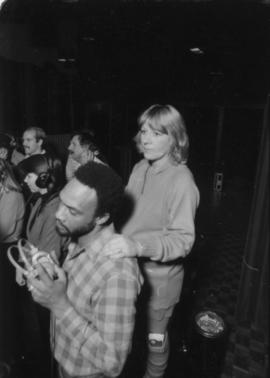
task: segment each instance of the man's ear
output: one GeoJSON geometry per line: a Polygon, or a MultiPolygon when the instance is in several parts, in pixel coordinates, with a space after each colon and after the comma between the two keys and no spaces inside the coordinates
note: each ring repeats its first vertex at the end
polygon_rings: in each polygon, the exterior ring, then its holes
{"type": "Polygon", "coordinates": [[[108,213],[105,213],[104,215],[96,217],[96,220],[95,221],[97,225],[101,225],[105,224],[108,220],[110,216],[108,213]]]}
{"type": "Polygon", "coordinates": [[[81,163],[84,164],[88,162],[89,161],[93,160],[93,152],[89,150],[85,147],[82,152],[81,157],[81,163]]]}

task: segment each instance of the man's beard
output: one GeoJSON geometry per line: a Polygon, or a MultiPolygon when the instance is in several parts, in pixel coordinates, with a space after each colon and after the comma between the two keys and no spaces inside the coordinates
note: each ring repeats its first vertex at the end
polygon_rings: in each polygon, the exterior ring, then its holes
{"type": "Polygon", "coordinates": [[[62,236],[70,236],[71,234],[69,229],[65,226],[58,220],[56,220],[56,229],[58,233],[62,236]]]}
{"type": "Polygon", "coordinates": [[[96,224],[94,221],[92,221],[85,225],[77,229],[71,230],[62,223],[61,221],[57,220],[56,223],[56,229],[58,233],[62,236],[67,236],[77,238],[84,235],[89,233],[95,228],[96,224]]]}

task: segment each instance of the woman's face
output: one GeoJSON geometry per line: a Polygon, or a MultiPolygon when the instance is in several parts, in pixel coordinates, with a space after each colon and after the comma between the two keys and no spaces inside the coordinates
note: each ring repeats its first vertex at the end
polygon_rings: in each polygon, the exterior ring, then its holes
{"type": "Polygon", "coordinates": [[[36,185],[36,181],[38,177],[38,175],[32,172],[30,173],[28,173],[25,178],[24,181],[28,186],[31,192],[34,193],[40,192],[40,188],[36,185]]]}
{"type": "Polygon", "coordinates": [[[144,158],[152,162],[162,161],[168,158],[171,148],[172,143],[172,139],[170,135],[162,133],[161,131],[151,128],[147,122],[141,127],[140,134],[142,150],[144,158]]]}

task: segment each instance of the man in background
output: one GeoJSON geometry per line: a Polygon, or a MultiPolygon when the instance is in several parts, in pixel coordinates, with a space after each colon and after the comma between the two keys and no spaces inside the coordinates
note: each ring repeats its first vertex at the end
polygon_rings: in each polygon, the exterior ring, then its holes
{"type": "Polygon", "coordinates": [[[44,145],[46,139],[46,135],[45,131],[41,128],[37,127],[29,127],[24,131],[22,139],[22,142],[25,154],[25,158],[37,154],[45,154],[46,152],[44,145]]]}
{"type": "Polygon", "coordinates": [[[94,139],[94,134],[90,131],[79,131],[74,133],[70,141],[68,149],[68,157],[66,165],[66,178],[68,181],[73,177],[75,172],[78,168],[80,166],[85,163],[89,161],[94,161],[100,163],[106,164],[106,160],[101,154],[99,149],[94,139]]]}

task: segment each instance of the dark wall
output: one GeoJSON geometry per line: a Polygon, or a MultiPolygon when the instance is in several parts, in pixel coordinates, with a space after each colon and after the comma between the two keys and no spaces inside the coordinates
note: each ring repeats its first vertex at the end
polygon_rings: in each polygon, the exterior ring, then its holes
{"type": "Polygon", "coordinates": [[[136,100],[119,94],[111,97],[104,92],[104,99],[91,100],[84,91],[80,78],[68,66],[66,72],[60,72],[54,67],[50,65],[39,67],[26,63],[16,63],[0,58],[0,78],[1,82],[0,103],[0,110],[1,130],[11,132],[16,136],[20,136],[25,128],[31,125],[35,125],[44,128],[48,134],[67,134],[78,128],[90,128],[94,130],[101,148],[113,166],[120,169],[126,177],[139,157],[134,148],[132,140],[137,131],[137,118],[140,112],[155,102],[170,103],[177,107],[185,118],[190,138],[190,155],[189,164],[196,177],[206,177],[211,180],[217,164],[224,174],[224,183],[229,185],[233,181],[237,181],[237,185],[253,182],[259,147],[259,139],[261,134],[263,107],[245,104],[236,106],[224,106],[224,113],[220,145],[220,160],[216,161],[217,136],[219,124],[219,108],[214,102],[206,105],[201,102],[193,103],[187,103],[180,97],[159,94],[159,99],[154,92],[151,100],[148,95],[141,93],[136,100]]]}

